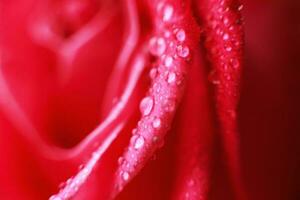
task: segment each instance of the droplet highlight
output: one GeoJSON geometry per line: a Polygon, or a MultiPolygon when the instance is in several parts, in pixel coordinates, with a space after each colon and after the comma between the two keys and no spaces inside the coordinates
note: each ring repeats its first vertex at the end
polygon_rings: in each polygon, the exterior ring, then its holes
{"type": "Polygon", "coordinates": [[[185,46],[179,45],[177,48],[177,52],[178,56],[183,57],[181,58],[186,58],[189,54],[189,48],[185,46]]]}
{"type": "Polygon", "coordinates": [[[155,118],[152,123],[152,126],[155,128],[159,128],[161,126],[161,122],[160,118],[155,118]]]}
{"type": "Polygon", "coordinates": [[[149,96],[146,97],[141,101],[140,106],[140,110],[142,114],[143,115],[145,116],[150,114],[153,108],[153,98],[149,96]]]}
{"type": "Polygon", "coordinates": [[[168,75],[167,82],[170,84],[174,83],[176,80],[176,74],[174,72],[170,72],[168,75]]]}
{"type": "Polygon", "coordinates": [[[164,5],[162,9],[163,13],[163,21],[170,21],[172,17],[174,10],[174,9],[171,5],[167,4],[165,5],[164,5]]]}
{"type": "Polygon", "coordinates": [[[185,31],[183,29],[179,29],[176,33],[176,39],[181,42],[183,42],[185,40],[186,36],[185,31]]]}
{"type": "Polygon", "coordinates": [[[130,176],[129,177],[129,173],[125,171],[125,172],[122,173],[122,177],[124,181],[128,181],[130,176]]]}
{"type": "Polygon", "coordinates": [[[164,64],[166,67],[170,67],[171,66],[173,62],[173,58],[170,56],[166,56],[164,62],[164,64]]]}
{"type": "Polygon", "coordinates": [[[151,54],[155,56],[159,56],[163,54],[165,52],[166,48],[166,43],[164,38],[160,37],[152,37],[149,42],[149,49],[151,54]]]}

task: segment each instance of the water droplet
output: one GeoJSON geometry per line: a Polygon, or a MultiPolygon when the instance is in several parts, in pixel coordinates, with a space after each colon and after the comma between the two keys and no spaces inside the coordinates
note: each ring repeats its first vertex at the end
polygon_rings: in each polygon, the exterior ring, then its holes
{"type": "Polygon", "coordinates": [[[167,82],[170,84],[175,82],[176,80],[176,74],[174,72],[170,72],[168,75],[167,82]]]}
{"type": "Polygon", "coordinates": [[[166,56],[164,62],[164,64],[166,67],[170,67],[171,66],[173,62],[173,58],[170,56],[166,56]]]}
{"type": "Polygon", "coordinates": [[[183,42],[185,40],[186,36],[185,31],[183,29],[179,29],[176,34],[176,37],[178,41],[183,42]]]}
{"type": "Polygon", "coordinates": [[[165,31],[164,34],[165,37],[168,38],[172,35],[171,34],[170,31],[165,31]]]}
{"type": "Polygon", "coordinates": [[[152,126],[155,128],[159,128],[161,126],[161,122],[160,118],[155,118],[152,123],[152,126]]]}
{"type": "Polygon", "coordinates": [[[228,26],[227,25],[229,24],[229,19],[226,17],[224,17],[223,21],[224,25],[228,26]]]}
{"type": "Polygon", "coordinates": [[[120,165],[124,164],[125,160],[124,157],[119,157],[118,160],[118,164],[120,165]]]}
{"type": "Polygon", "coordinates": [[[226,51],[230,52],[232,49],[232,47],[228,46],[227,48],[226,46],[226,51]]]}
{"type": "Polygon", "coordinates": [[[49,199],[50,200],[62,200],[62,198],[56,195],[52,195],[49,199]]]}
{"type": "Polygon", "coordinates": [[[229,39],[229,35],[230,34],[226,33],[223,35],[223,40],[227,41],[229,39]]]}
{"type": "Polygon", "coordinates": [[[129,173],[125,171],[125,172],[122,173],[122,177],[124,181],[128,181],[129,179],[129,173]]]}
{"type": "Polygon", "coordinates": [[[149,47],[150,53],[156,56],[160,56],[161,55],[165,52],[166,48],[166,43],[164,39],[165,38],[159,37],[152,37],[149,42],[149,47]]]}
{"type": "Polygon", "coordinates": [[[156,68],[152,68],[149,73],[150,78],[153,79],[156,77],[157,73],[157,69],[156,68]]]}
{"type": "Polygon", "coordinates": [[[177,52],[178,56],[182,57],[183,58],[187,57],[189,54],[189,48],[185,46],[179,45],[177,48],[177,52]]]}
{"type": "Polygon", "coordinates": [[[169,21],[171,18],[173,14],[174,9],[173,8],[171,5],[166,4],[163,8],[162,12],[163,10],[163,21],[169,21]]]}
{"type": "Polygon", "coordinates": [[[158,136],[154,136],[152,140],[155,144],[156,143],[159,141],[159,137],[158,136]]]}
{"type": "Polygon", "coordinates": [[[241,5],[238,7],[238,11],[241,11],[243,9],[243,5],[241,5]]]}
{"type": "Polygon", "coordinates": [[[133,145],[133,146],[135,149],[139,149],[143,147],[145,142],[144,138],[142,138],[144,137],[140,135],[136,135],[132,137],[131,141],[133,145]]]}
{"type": "Polygon", "coordinates": [[[146,97],[141,101],[140,106],[140,110],[142,114],[146,116],[147,115],[149,115],[153,108],[153,98],[149,96],[146,97]]]}

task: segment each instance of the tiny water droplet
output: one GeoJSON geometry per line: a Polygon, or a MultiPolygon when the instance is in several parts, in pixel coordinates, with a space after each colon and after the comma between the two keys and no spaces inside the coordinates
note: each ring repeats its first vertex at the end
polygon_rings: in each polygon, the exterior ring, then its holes
{"type": "Polygon", "coordinates": [[[164,64],[166,67],[170,67],[171,66],[173,62],[173,58],[170,56],[166,56],[164,62],[164,64]]]}
{"type": "Polygon", "coordinates": [[[183,58],[187,57],[189,54],[189,48],[185,46],[179,45],[177,48],[177,52],[178,56],[182,57],[183,58]]]}
{"type": "Polygon", "coordinates": [[[168,75],[167,82],[170,84],[175,82],[176,80],[176,74],[174,72],[170,72],[168,75]]]}
{"type": "Polygon", "coordinates": [[[159,137],[158,136],[154,136],[152,140],[155,144],[156,143],[159,141],[159,137]]]}
{"type": "Polygon", "coordinates": [[[157,69],[156,68],[152,68],[149,73],[150,78],[153,79],[156,77],[157,73],[157,69]]]}
{"type": "Polygon", "coordinates": [[[118,160],[118,164],[120,165],[124,164],[125,160],[124,157],[119,157],[118,160]]]}
{"type": "Polygon", "coordinates": [[[174,9],[173,8],[171,5],[167,4],[162,8],[163,14],[163,21],[169,21],[171,18],[173,14],[174,9]]]}
{"type": "Polygon", "coordinates": [[[243,5],[241,5],[238,7],[238,11],[241,11],[243,9],[243,5]]]}
{"type": "Polygon", "coordinates": [[[164,39],[165,38],[159,37],[152,37],[149,42],[149,47],[150,53],[154,55],[155,56],[159,56],[163,54],[165,52],[166,48],[166,43],[164,39]]]}
{"type": "Polygon", "coordinates": [[[152,126],[155,128],[159,128],[161,126],[161,122],[160,118],[155,118],[152,123],[152,126]]]}
{"type": "Polygon", "coordinates": [[[228,26],[227,25],[229,24],[229,19],[226,17],[224,17],[223,21],[224,25],[228,26]]]}
{"type": "Polygon", "coordinates": [[[144,137],[140,135],[139,136],[137,135],[132,137],[132,142],[135,149],[139,149],[143,147],[145,142],[144,137]]]}
{"type": "Polygon", "coordinates": [[[232,49],[232,47],[228,46],[227,48],[226,46],[226,51],[230,52],[232,49]]]}
{"type": "Polygon", "coordinates": [[[146,97],[141,101],[140,106],[140,110],[142,114],[146,116],[147,115],[149,115],[153,108],[153,98],[149,96],[146,97]]]}
{"type": "Polygon", "coordinates": [[[235,59],[231,59],[230,61],[234,69],[237,69],[239,65],[239,62],[235,59]]]}
{"type": "Polygon", "coordinates": [[[129,179],[129,173],[125,171],[122,173],[122,177],[124,181],[128,181],[129,179]]]}
{"type": "Polygon", "coordinates": [[[183,29],[179,29],[176,34],[176,37],[178,41],[183,42],[185,40],[186,36],[185,31],[183,29]]]}
{"type": "Polygon", "coordinates": [[[223,40],[227,41],[229,39],[229,35],[230,34],[226,33],[223,35],[223,40]]]}
{"type": "Polygon", "coordinates": [[[196,182],[192,179],[188,181],[188,186],[193,186],[195,183],[196,182]]]}

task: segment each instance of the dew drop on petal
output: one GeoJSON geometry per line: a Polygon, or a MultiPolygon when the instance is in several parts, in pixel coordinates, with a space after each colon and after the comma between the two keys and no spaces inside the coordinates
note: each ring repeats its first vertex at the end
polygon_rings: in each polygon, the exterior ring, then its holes
{"type": "Polygon", "coordinates": [[[173,58],[170,56],[166,56],[164,62],[164,64],[166,67],[170,67],[171,66],[173,62],[173,58]]]}
{"type": "Polygon", "coordinates": [[[182,57],[183,58],[187,57],[189,54],[189,48],[185,46],[179,45],[177,48],[177,52],[178,56],[182,57]]]}
{"type": "Polygon", "coordinates": [[[178,41],[183,42],[185,40],[186,36],[185,31],[183,29],[179,29],[176,34],[176,37],[178,41]]]}
{"type": "Polygon", "coordinates": [[[121,165],[125,162],[125,161],[124,157],[119,157],[118,160],[118,164],[121,165]]]}
{"type": "Polygon", "coordinates": [[[129,179],[129,173],[125,171],[125,172],[122,173],[122,177],[124,181],[128,181],[129,179]]]}
{"type": "Polygon", "coordinates": [[[150,78],[153,79],[156,77],[157,73],[157,69],[156,68],[152,68],[149,73],[150,78]]]}
{"type": "Polygon", "coordinates": [[[160,118],[155,118],[152,123],[152,126],[155,128],[159,128],[161,126],[161,122],[160,118]]]}
{"type": "Polygon", "coordinates": [[[135,149],[139,149],[143,147],[145,142],[144,137],[140,135],[137,135],[132,137],[132,142],[133,146],[135,149]]]}
{"type": "Polygon", "coordinates": [[[175,82],[176,80],[176,74],[174,72],[170,72],[168,75],[167,82],[170,84],[175,82]]]}
{"type": "Polygon", "coordinates": [[[241,11],[243,9],[243,5],[241,5],[238,7],[238,11],[241,11]]]}
{"type": "Polygon", "coordinates": [[[228,26],[227,25],[229,24],[229,19],[226,17],[224,17],[223,21],[224,25],[228,26]]]}
{"type": "Polygon", "coordinates": [[[234,69],[237,69],[239,65],[239,62],[235,59],[231,59],[230,61],[234,69]]]}
{"type": "Polygon", "coordinates": [[[230,52],[232,49],[232,47],[228,46],[227,48],[226,46],[226,51],[230,52]]]}
{"type": "Polygon", "coordinates": [[[146,97],[141,101],[140,106],[140,110],[143,115],[149,115],[151,112],[153,108],[153,98],[149,96],[146,97]]]}
{"type": "Polygon", "coordinates": [[[150,53],[154,55],[155,56],[159,56],[163,54],[165,52],[166,48],[166,43],[164,39],[165,38],[159,37],[152,37],[149,42],[149,47],[150,53]]]}
{"type": "Polygon", "coordinates": [[[171,5],[166,4],[163,8],[162,10],[163,14],[162,12],[163,16],[163,21],[169,21],[171,18],[173,14],[174,9],[173,8],[171,5]]]}
{"type": "Polygon", "coordinates": [[[230,34],[226,33],[223,35],[223,40],[227,41],[229,39],[229,35],[230,34]]]}

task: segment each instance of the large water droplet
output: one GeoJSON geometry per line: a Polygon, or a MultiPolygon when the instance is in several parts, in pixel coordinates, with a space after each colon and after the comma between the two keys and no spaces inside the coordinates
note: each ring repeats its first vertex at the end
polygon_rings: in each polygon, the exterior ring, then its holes
{"type": "Polygon", "coordinates": [[[177,52],[178,56],[182,57],[183,58],[187,57],[189,54],[189,48],[185,46],[179,45],[177,48],[177,52]]]}
{"type": "Polygon", "coordinates": [[[145,115],[145,116],[150,114],[152,110],[153,106],[153,98],[149,96],[146,97],[141,101],[140,106],[140,110],[143,115],[145,115]]]}
{"type": "Polygon", "coordinates": [[[155,118],[152,123],[152,126],[155,128],[159,128],[161,126],[161,122],[160,118],[155,118]]]}
{"type": "Polygon", "coordinates": [[[166,67],[170,67],[171,66],[173,62],[173,58],[170,56],[166,56],[164,62],[164,64],[166,67]]]}
{"type": "Polygon", "coordinates": [[[183,42],[185,40],[186,36],[185,31],[183,29],[179,29],[176,34],[176,37],[178,41],[183,42]]]}
{"type": "Polygon", "coordinates": [[[165,38],[159,37],[152,37],[149,42],[149,47],[150,53],[156,56],[160,56],[161,55],[165,52],[166,48],[166,43],[164,39],[165,38]]]}

